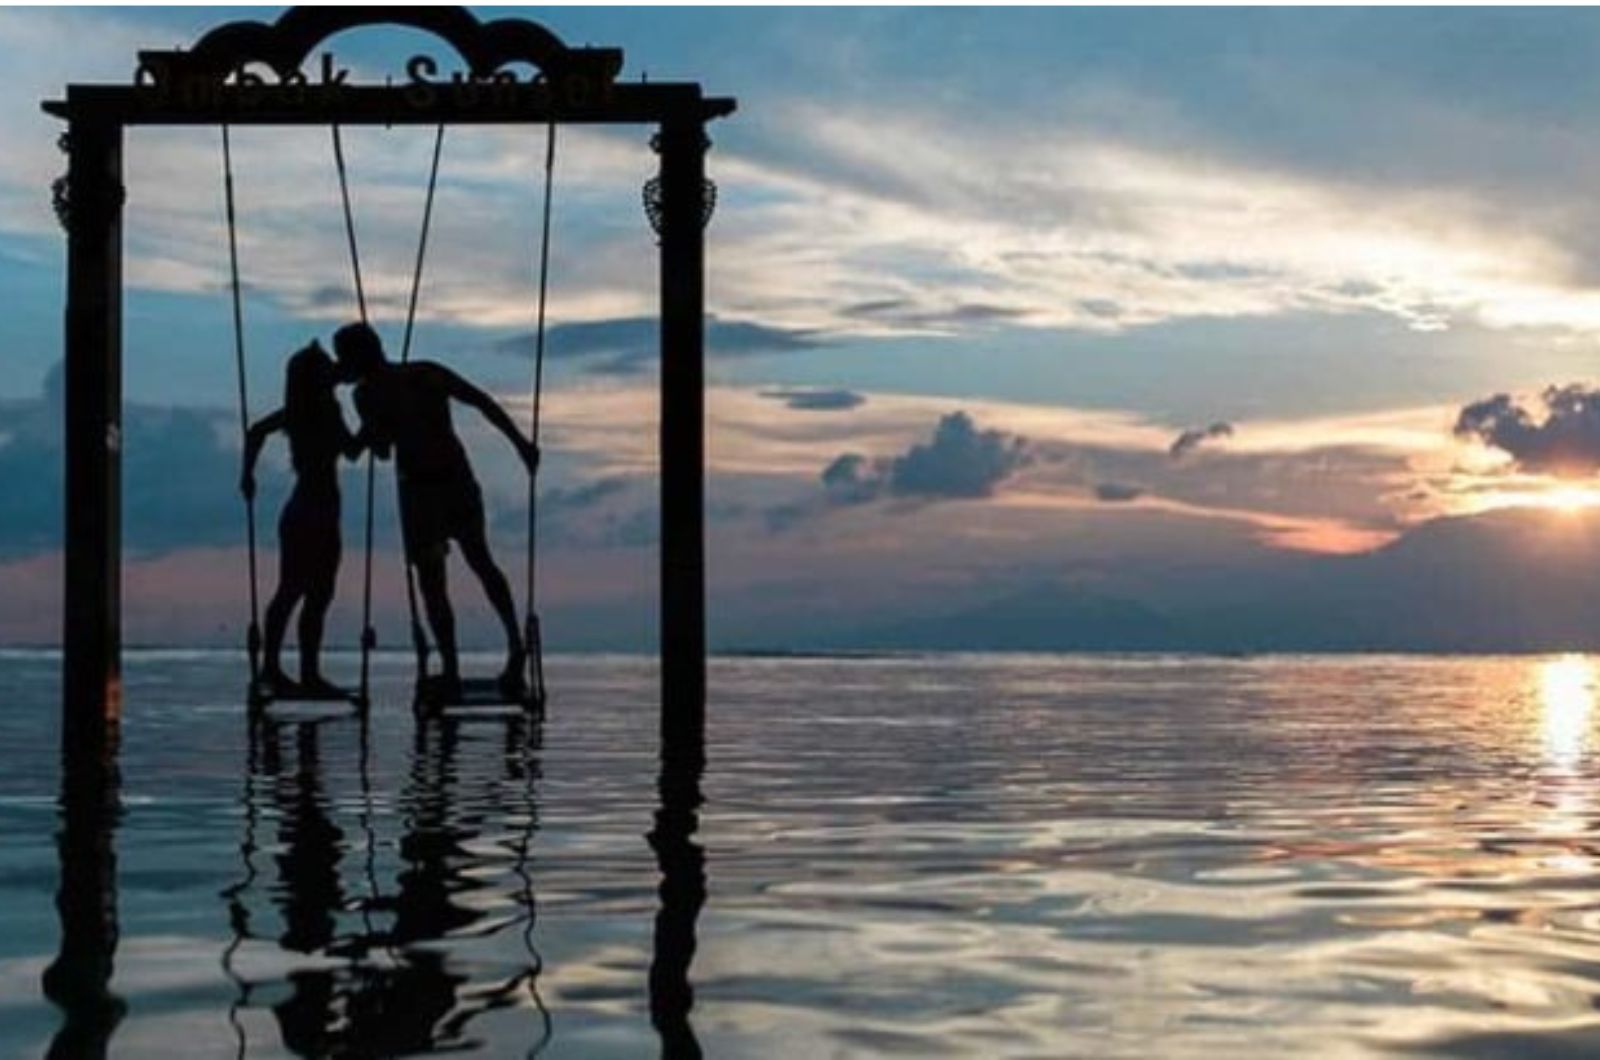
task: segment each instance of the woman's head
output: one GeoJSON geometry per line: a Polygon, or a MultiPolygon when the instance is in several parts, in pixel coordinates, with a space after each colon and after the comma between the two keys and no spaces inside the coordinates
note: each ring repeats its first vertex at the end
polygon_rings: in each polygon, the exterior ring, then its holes
{"type": "Polygon", "coordinates": [[[334,362],[315,340],[292,355],[289,360],[285,378],[284,407],[291,415],[332,398],[336,377],[334,362]]]}

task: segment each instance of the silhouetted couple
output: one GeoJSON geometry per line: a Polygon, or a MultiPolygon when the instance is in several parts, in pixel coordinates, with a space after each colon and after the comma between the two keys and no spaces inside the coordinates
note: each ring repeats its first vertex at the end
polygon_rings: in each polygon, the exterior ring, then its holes
{"type": "Polygon", "coordinates": [[[262,681],[273,694],[342,695],[320,672],[320,651],[325,615],[333,597],[341,553],[338,459],[354,459],[366,450],[397,463],[402,537],[441,659],[438,694],[447,698],[459,693],[460,680],[454,616],[448,593],[446,560],[452,540],[479,580],[505,631],[508,659],[499,680],[507,698],[518,698],[524,687],[526,656],[509,584],[489,551],[481,490],[451,420],[451,399],[475,408],[511,441],[531,475],[538,462],[537,450],[493,398],[441,365],[424,361],[396,365],[386,358],[378,334],[364,322],[343,326],[334,336],[335,361],[315,342],[289,357],[283,406],[249,427],[240,490],[254,496],[254,465],[267,436],[281,429],[287,435],[296,482],[279,520],[280,582],[266,612],[262,681]],[[289,616],[299,606],[300,681],[297,686],[281,670],[282,647],[289,616]],[[352,383],[361,430],[353,436],[347,428],[334,389],[340,383],[352,383]]]}

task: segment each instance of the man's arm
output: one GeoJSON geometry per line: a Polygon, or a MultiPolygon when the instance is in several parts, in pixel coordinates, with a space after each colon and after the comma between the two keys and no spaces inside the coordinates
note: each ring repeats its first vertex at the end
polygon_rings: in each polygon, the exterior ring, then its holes
{"type": "Polygon", "coordinates": [[[528,439],[499,403],[488,394],[444,366],[436,366],[446,390],[450,397],[475,409],[510,441],[522,459],[530,474],[537,468],[539,457],[537,447],[528,439]]]}
{"type": "Polygon", "coordinates": [[[284,428],[287,419],[284,408],[279,408],[251,425],[246,432],[243,456],[243,466],[240,482],[241,493],[248,499],[253,499],[256,490],[254,472],[260,451],[269,435],[284,428]]]}

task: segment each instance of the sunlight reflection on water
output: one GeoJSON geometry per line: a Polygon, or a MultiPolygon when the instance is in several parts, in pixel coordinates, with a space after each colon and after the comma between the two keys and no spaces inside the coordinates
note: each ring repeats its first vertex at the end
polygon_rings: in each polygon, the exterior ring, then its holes
{"type": "MultiPolygon", "coordinates": [[[[533,747],[496,721],[418,735],[404,710],[379,710],[366,755],[349,723],[287,724],[249,746],[226,655],[134,656],[129,667],[120,818],[114,837],[119,939],[111,987],[128,1006],[111,1035],[114,1055],[314,1055],[381,1033],[393,1051],[457,1048],[493,1055],[636,1056],[661,1049],[650,1011],[661,930],[696,929],[689,1022],[666,1033],[693,1035],[709,1055],[1363,1056],[1368,1055],[1573,1056],[1600,1053],[1600,820],[1594,796],[1597,664],[1590,657],[1428,658],[957,657],[717,661],[699,830],[689,843],[664,831],[657,788],[653,667],[632,658],[566,658],[552,664],[553,714],[533,747]],[[706,904],[662,905],[662,859],[697,860],[703,847],[706,904]]],[[[0,655],[0,1054],[40,1055],[60,1023],[38,982],[57,949],[53,658],[0,655]]],[[[379,667],[394,702],[405,664],[393,658],[379,667]]]]}
{"type": "Polygon", "coordinates": [[[1546,756],[1554,767],[1564,771],[1572,769],[1579,764],[1588,748],[1595,697],[1596,672],[1593,662],[1584,656],[1568,654],[1540,663],[1538,672],[1543,735],[1546,756]]]}

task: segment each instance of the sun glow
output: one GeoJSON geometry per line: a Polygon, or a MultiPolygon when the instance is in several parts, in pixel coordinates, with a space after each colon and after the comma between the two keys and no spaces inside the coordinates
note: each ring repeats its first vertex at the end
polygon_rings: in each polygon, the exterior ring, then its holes
{"type": "Polygon", "coordinates": [[[1546,756],[1551,763],[1561,768],[1571,768],[1582,758],[1587,748],[1596,697],[1596,666],[1590,658],[1576,654],[1566,654],[1540,663],[1538,674],[1541,732],[1546,756]]]}
{"type": "Polygon", "coordinates": [[[1473,501],[1458,509],[1460,514],[1475,514],[1508,508],[1534,508],[1569,515],[1600,509],[1600,486],[1566,484],[1544,485],[1532,483],[1525,485],[1520,483],[1480,493],[1473,501]]]}
{"type": "Polygon", "coordinates": [[[1542,504],[1558,511],[1570,513],[1600,506],[1600,490],[1590,487],[1562,485],[1548,490],[1543,495],[1542,504]]]}

